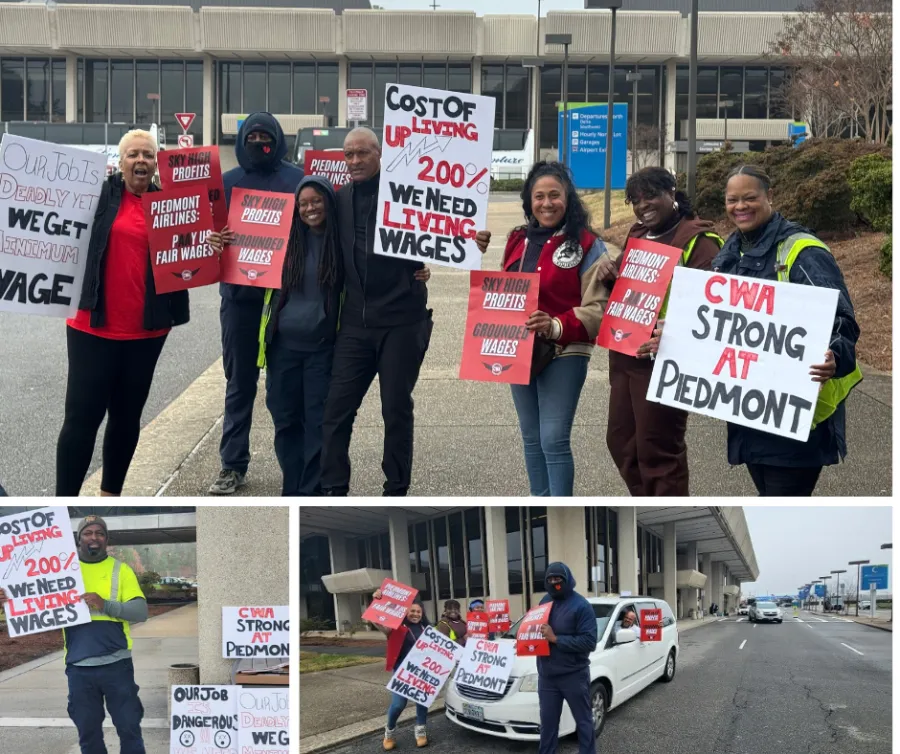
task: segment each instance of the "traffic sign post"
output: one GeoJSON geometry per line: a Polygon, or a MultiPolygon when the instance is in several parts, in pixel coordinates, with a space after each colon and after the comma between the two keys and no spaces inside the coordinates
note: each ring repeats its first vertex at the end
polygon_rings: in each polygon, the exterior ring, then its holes
{"type": "Polygon", "coordinates": [[[190,148],[194,146],[194,138],[192,134],[182,134],[177,137],[178,148],[190,148]]]}
{"type": "Polygon", "coordinates": [[[175,118],[176,120],[182,128],[184,133],[187,133],[196,116],[196,113],[175,113],[175,118]]]}
{"type": "Polygon", "coordinates": [[[358,126],[359,122],[367,120],[367,104],[368,94],[366,89],[346,89],[347,107],[347,120],[354,123],[354,127],[358,126]]]}
{"type": "Polygon", "coordinates": [[[889,572],[888,565],[884,564],[877,565],[868,565],[862,567],[860,577],[860,588],[864,589],[868,587],[870,591],[870,617],[874,619],[875,615],[878,589],[888,589],[888,582],[889,572]]]}

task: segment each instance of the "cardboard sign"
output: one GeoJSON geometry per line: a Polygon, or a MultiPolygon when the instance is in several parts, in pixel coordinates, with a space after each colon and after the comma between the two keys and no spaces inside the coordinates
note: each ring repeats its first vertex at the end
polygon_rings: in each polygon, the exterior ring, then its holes
{"type": "Polygon", "coordinates": [[[382,163],[378,199],[375,253],[392,257],[463,269],[480,269],[482,256],[475,242],[476,231],[486,228],[495,113],[495,98],[390,83],[386,88],[382,163]]]}
{"type": "Polygon", "coordinates": [[[46,507],[0,518],[0,588],[4,589],[8,598],[5,609],[7,629],[11,638],[74,626],[91,622],[89,606],[80,600],[85,591],[75,541],[66,507],[46,507]]]}
{"type": "Polygon", "coordinates": [[[673,280],[664,331],[646,399],[803,442],[807,441],[820,387],[809,375],[810,366],[823,363],[833,327],[838,295],[835,289],[754,279],[677,267],[673,280]]]}
{"type": "Polygon", "coordinates": [[[653,641],[662,641],[662,609],[642,609],[640,612],[640,627],[641,633],[640,638],[642,642],[653,641]]]}
{"type": "Polygon", "coordinates": [[[195,188],[202,186],[206,188],[213,211],[214,230],[221,231],[228,221],[228,210],[225,199],[225,194],[218,146],[201,146],[174,150],[160,150],[157,161],[161,187],[165,190],[188,186],[195,188]]]}
{"type": "Polygon", "coordinates": [[[521,656],[549,656],[550,652],[549,642],[542,636],[540,627],[548,623],[552,605],[552,601],[532,609],[524,617],[517,630],[516,645],[516,655],[521,656]]]}
{"type": "Polygon", "coordinates": [[[238,696],[241,690],[239,686],[211,685],[207,686],[171,686],[170,754],[238,754],[239,727],[238,720],[238,696]]]}
{"type": "Polygon", "coordinates": [[[438,632],[432,626],[427,626],[403,662],[399,664],[386,688],[390,691],[429,708],[437,697],[451,672],[463,653],[463,647],[438,632]]]}
{"type": "Polygon", "coordinates": [[[85,264],[93,221],[106,172],[106,157],[96,152],[24,138],[5,133],[0,140],[0,311],[58,317],[74,316],[81,293],[85,264]]]}
{"type": "Polygon", "coordinates": [[[489,629],[491,633],[506,633],[511,627],[509,600],[488,600],[486,606],[489,616],[489,629]]]}
{"type": "Polygon", "coordinates": [[[467,624],[467,637],[487,637],[489,632],[489,616],[487,612],[479,611],[469,611],[466,618],[467,624]]]}
{"type": "Polygon", "coordinates": [[[385,579],[380,588],[383,597],[373,601],[362,615],[362,620],[367,621],[393,629],[398,628],[402,623],[409,607],[413,602],[419,590],[389,579],[385,579]]]}
{"type": "Polygon", "coordinates": [[[246,687],[241,689],[238,698],[239,732],[239,754],[289,754],[290,705],[288,688],[258,688],[246,687]]]}
{"type": "Polygon", "coordinates": [[[534,346],[534,335],[524,327],[530,315],[538,309],[539,273],[488,272],[474,271],[470,273],[470,289],[469,306],[459,375],[460,379],[528,385],[530,381],[531,365],[534,346]]]}
{"type": "Polygon", "coordinates": [[[286,658],[290,657],[289,606],[266,607],[252,606],[222,607],[222,657],[228,659],[264,657],[269,658],[286,658]]]}
{"type": "Polygon", "coordinates": [[[309,150],[304,153],[304,175],[313,175],[323,177],[330,181],[334,188],[338,189],[351,181],[343,153],[338,150],[309,150]]]}
{"type": "Polygon", "coordinates": [[[678,248],[643,239],[629,238],[621,262],[619,276],[613,288],[598,334],[597,344],[602,347],[632,356],[636,355],[638,347],[651,338],[653,328],[663,304],[672,275],[682,253],[678,248]]]}
{"type": "Polygon", "coordinates": [[[504,692],[515,661],[516,647],[512,642],[499,642],[480,638],[476,640],[468,639],[455,679],[457,684],[499,694],[504,692]]]}
{"type": "Polygon", "coordinates": [[[236,233],[234,242],[224,248],[222,259],[222,273],[221,278],[223,282],[254,287],[280,289],[282,282],[282,270],[293,217],[294,205],[294,195],[235,188],[232,192],[227,226],[236,233]]]}
{"type": "Polygon", "coordinates": [[[161,294],[209,285],[219,281],[219,259],[207,240],[212,231],[213,219],[205,188],[188,187],[145,193],[142,199],[147,226],[151,263],[157,293],[161,294]]]}

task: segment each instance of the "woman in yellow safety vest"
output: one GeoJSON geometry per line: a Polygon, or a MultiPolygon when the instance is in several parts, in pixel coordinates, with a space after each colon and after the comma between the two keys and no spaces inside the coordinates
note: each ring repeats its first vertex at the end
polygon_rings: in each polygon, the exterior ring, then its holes
{"type": "Polygon", "coordinates": [[[444,609],[441,617],[435,629],[460,645],[465,646],[467,630],[467,623],[465,618],[461,616],[461,608],[460,603],[456,600],[451,599],[444,602],[444,609]]]}
{"type": "MultiPolygon", "coordinates": [[[[713,263],[713,270],[728,274],[837,289],[839,295],[830,344],[823,363],[810,367],[811,380],[822,384],[814,413],[812,430],[807,441],[803,442],[732,423],[728,423],[728,460],[731,465],[746,465],[760,496],[810,496],[814,491],[823,467],[838,463],[847,453],[845,433],[846,415],[845,400],[851,390],[862,378],[855,352],[859,331],[850,297],[841,272],[828,247],[806,228],[785,218],[773,210],[770,178],[760,169],[751,165],[742,165],[728,175],[725,196],[726,213],[737,229],[728,239],[713,263]]],[[[662,321],[650,341],[641,347],[641,353],[648,356],[656,351],[662,331],[662,321]]]]}

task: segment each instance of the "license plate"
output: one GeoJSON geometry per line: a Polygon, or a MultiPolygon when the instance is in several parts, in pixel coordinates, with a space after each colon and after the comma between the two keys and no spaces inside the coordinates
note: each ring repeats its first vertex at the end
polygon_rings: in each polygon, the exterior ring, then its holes
{"type": "Polygon", "coordinates": [[[468,718],[481,722],[484,722],[484,710],[482,706],[466,703],[462,703],[463,715],[468,718]]]}

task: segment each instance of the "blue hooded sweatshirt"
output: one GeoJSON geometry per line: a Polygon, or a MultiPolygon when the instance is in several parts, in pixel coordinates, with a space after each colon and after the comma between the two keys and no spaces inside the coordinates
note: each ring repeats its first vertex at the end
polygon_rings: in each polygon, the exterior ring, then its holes
{"type": "Polygon", "coordinates": [[[586,598],[574,591],[576,584],[574,577],[568,566],[560,561],[549,564],[545,574],[545,586],[548,593],[539,604],[554,602],[548,621],[557,637],[556,643],[550,643],[550,656],[537,658],[538,675],[549,677],[575,673],[589,666],[589,654],[595,650],[598,639],[597,624],[593,608],[586,598]],[[559,589],[552,587],[547,580],[553,576],[563,577],[559,589]]]}
{"type": "MultiPolygon", "coordinates": [[[[287,141],[280,125],[273,115],[266,112],[258,112],[250,115],[243,121],[237,135],[235,153],[239,165],[223,174],[226,203],[229,207],[233,188],[253,189],[294,195],[304,174],[302,169],[284,160],[288,152],[287,141]],[[272,138],[272,145],[257,147],[247,144],[247,136],[254,131],[262,131],[272,138]]],[[[219,288],[223,298],[235,302],[257,303],[261,308],[266,289],[222,283],[219,288]]]]}

